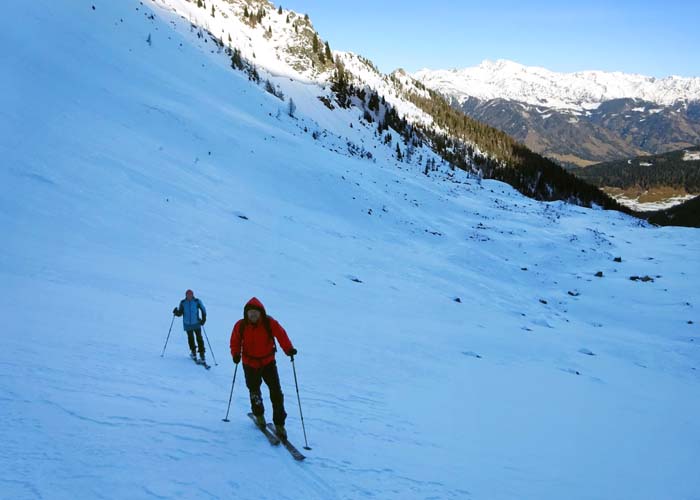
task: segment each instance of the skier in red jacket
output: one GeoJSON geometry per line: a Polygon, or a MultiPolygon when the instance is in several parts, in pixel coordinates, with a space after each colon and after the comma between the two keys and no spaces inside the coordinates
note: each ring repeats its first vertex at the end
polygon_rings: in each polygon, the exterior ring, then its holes
{"type": "Polygon", "coordinates": [[[260,387],[263,380],[268,387],[273,408],[273,421],[277,433],[281,438],[286,439],[285,421],[287,415],[284,408],[284,398],[281,388],[275,357],[276,348],[275,341],[276,338],[285,354],[291,357],[297,354],[283,327],[273,318],[267,315],[264,306],[256,297],[250,299],[244,308],[244,317],[237,321],[233,329],[230,341],[230,348],[234,363],[238,364],[242,358],[246,384],[250,393],[251,408],[259,426],[265,427],[264,409],[260,387]]]}

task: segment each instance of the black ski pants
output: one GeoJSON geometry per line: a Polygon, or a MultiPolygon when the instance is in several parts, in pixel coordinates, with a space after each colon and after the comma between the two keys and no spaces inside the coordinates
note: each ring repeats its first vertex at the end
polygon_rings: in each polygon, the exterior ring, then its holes
{"type": "Polygon", "coordinates": [[[264,415],[264,406],[262,400],[261,390],[262,380],[268,387],[273,408],[273,423],[277,425],[284,425],[287,415],[284,408],[284,397],[282,392],[277,368],[276,361],[273,361],[261,368],[256,368],[243,364],[246,383],[250,393],[251,406],[251,410],[254,415],[264,415]]]}
{"type": "Polygon", "coordinates": [[[200,353],[205,353],[205,345],[202,336],[201,328],[194,328],[196,329],[187,330],[188,340],[189,347],[191,352],[196,352],[195,339],[195,334],[198,348],[200,353]]]}

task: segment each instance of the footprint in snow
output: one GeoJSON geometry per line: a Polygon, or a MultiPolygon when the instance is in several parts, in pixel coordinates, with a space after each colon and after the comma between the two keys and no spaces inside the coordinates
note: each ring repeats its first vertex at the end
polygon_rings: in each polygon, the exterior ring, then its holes
{"type": "Polygon", "coordinates": [[[577,370],[572,369],[568,368],[562,368],[560,370],[566,373],[577,375],[581,375],[581,373],[577,370]]]}
{"type": "Polygon", "coordinates": [[[532,321],[532,324],[552,329],[555,327],[551,325],[547,320],[543,319],[537,319],[532,321]]]}
{"type": "Polygon", "coordinates": [[[478,359],[482,359],[482,356],[472,351],[463,351],[462,354],[466,356],[473,357],[478,359]]]}

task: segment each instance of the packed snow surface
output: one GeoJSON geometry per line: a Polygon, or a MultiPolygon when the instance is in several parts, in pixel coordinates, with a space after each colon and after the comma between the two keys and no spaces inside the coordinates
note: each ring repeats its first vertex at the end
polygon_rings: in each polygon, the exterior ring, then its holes
{"type": "MultiPolygon", "coordinates": [[[[696,229],[650,227],[622,214],[526,199],[506,185],[443,170],[426,176],[417,163],[398,163],[353,110],[329,110],[317,98],[326,91],[310,82],[270,76],[286,95],[284,103],[229,67],[229,60],[183,18],[158,4],[130,0],[81,2],[65,1],[8,2],[2,40],[4,73],[0,80],[0,231],[0,276],[5,298],[3,347],[0,351],[0,442],[0,497],[11,499],[140,498],[345,499],[367,498],[570,499],[698,499],[700,448],[700,313],[700,234],[696,229]],[[223,422],[234,370],[228,350],[230,330],[250,297],[257,296],[286,329],[299,353],[295,363],[310,452],[303,463],[294,462],[284,449],[270,446],[246,416],[250,404],[240,369],[234,386],[229,423],[223,422]],[[164,357],[160,357],[176,305],[190,287],[208,308],[209,372],[189,361],[180,319],[175,319],[164,357]],[[351,142],[373,152],[372,159],[352,153],[351,142]],[[284,112],[291,96],[298,106],[295,118],[284,112]]],[[[291,363],[278,351],[291,441],[302,449],[304,441],[291,363]]]]}

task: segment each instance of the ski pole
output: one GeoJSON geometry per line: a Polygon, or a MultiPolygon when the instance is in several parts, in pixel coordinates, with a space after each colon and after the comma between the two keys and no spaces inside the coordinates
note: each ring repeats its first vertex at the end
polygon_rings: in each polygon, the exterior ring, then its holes
{"type": "Polygon", "coordinates": [[[166,340],[161,356],[162,357],[164,356],[165,350],[166,349],[169,338],[174,321],[175,316],[173,313],[173,317],[171,323],[166,340]]]}
{"type": "Polygon", "coordinates": [[[226,415],[224,419],[221,419],[225,422],[229,422],[230,420],[228,419],[230,407],[231,405],[232,395],[234,387],[237,372],[238,364],[235,364],[235,368],[233,378],[230,394],[226,415]]]}
{"type": "Polygon", "coordinates": [[[218,366],[218,364],[216,361],[216,359],[210,344],[209,341],[206,331],[202,325],[202,329],[204,333],[205,337],[214,361],[216,366],[218,366]]]}
{"type": "Polygon", "coordinates": [[[301,405],[299,393],[298,384],[295,366],[294,361],[294,356],[291,356],[291,361],[293,368],[295,384],[298,401],[301,419],[302,427],[304,435],[305,443],[304,449],[311,450],[311,449],[308,445],[303,415],[301,405]]]}

